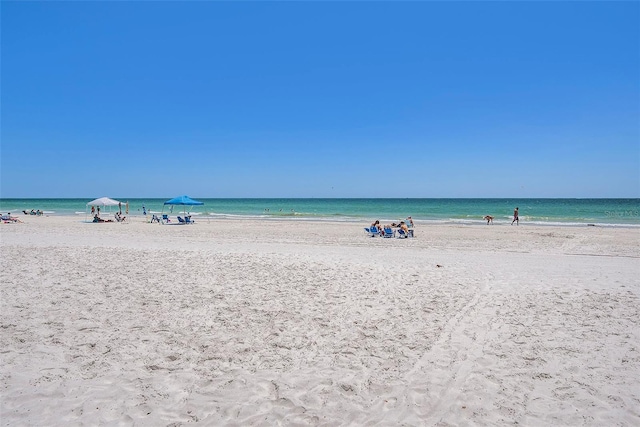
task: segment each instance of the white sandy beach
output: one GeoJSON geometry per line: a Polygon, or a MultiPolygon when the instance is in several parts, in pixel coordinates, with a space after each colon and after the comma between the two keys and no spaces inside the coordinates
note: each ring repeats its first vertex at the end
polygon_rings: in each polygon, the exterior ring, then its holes
{"type": "Polygon", "coordinates": [[[640,426],[640,230],[627,228],[571,227],[418,225],[416,239],[367,238],[362,224],[306,221],[202,220],[187,226],[149,224],[136,217],[130,224],[87,224],[77,217],[21,217],[23,224],[0,224],[0,299],[1,425],[14,426],[134,425],[138,426],[219,425],[354,425],[461,426],[484,425],[567,426],[640,426]]]}

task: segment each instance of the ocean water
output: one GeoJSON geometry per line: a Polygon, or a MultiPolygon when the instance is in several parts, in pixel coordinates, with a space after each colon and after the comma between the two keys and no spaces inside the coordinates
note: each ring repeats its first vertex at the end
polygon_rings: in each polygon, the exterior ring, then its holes
{"type": "MultiPolygon", "coordinates": [[[[495,224],[510,223],[514,208],[519,206],[520,224],[577,225],[594,224],[598,225],[640,227],[640,199],[451,199],[215,199],[195,198],[203,202],[204,206],[187,206],[186,211],[199,217],[257,218],[272,219],[284,218],[306,220],[332,220],[369,223],[377,219],[383,222],[392,222],[411,216],[417,222],[484,224],[483,215],[493,215],[495,224]]],[[[76,215],[84,220],[87,210],[87,204],[92,198],[82,199],[0,199],[0,212],[24,215],[21,211],[40,210],[47,215],[76,215]]],[[[165,199],[130,199],[114,197],[124,203],[129,202],[130,215],[143,216],[143,212],[152,213],[163,212],[178,215],[186,210],[183,206],[163,206],[165,199]]],[[[106,207],[107,211],[115,212],[116,208],[106,207]]]]}

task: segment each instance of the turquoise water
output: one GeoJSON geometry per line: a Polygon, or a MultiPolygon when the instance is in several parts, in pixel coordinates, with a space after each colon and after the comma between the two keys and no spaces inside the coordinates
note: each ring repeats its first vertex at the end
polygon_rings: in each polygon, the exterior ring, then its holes
{"type": "MultiPolygon", "coordinates": [[[[368,223],[376,219],[383,221],[393,221],[412,216],[413,221],[482,224],[484,215],[493,215],[496,223],[510,223],[514,208],[519,207],[521,225],[530,224],[548,224],[581,225],[588,224],[640,226],[640,199],[197,199],[204,202],[203,206],[187,207],[187,211],[201,217],[284,218],[347,221],[368,223]]],[[[23,215],[22,210],[42,210],[47,215],[76,215],[85,217],[86,203],[93,199],[0,199],[0,212],[23,215]]],[[[147,213],[168,212],[171,208],[162,204],[168,199],[123,199],[114,198],[129,203],[130,215],[143,215],[143,205],[147,213]]],[[[175,206],[172,213],[176,215],[183,212],[183,206],[175,206]]],[[[111,207],[112,212],[118,209],[111,207]]]]}

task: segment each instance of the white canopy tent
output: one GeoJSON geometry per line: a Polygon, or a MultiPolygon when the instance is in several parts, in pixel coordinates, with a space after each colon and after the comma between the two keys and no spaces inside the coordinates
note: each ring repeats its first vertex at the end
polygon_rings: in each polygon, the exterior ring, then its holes
{"type": "MultiPolygon", "coordinates": [[[[121,210],[123,203],[126,207],[126,214],[128,214],[128,202],[124,203],[117,200],[106,197],[102,197],[91,201],[87,203],[86,208],[86,215],[88,212],[90,207],[95,207],[99,208],[102,207],[104,212],[104,207],[118,206],[121,210]]],[[[110,209],[109,212],[110,214],[110,209]]]]}

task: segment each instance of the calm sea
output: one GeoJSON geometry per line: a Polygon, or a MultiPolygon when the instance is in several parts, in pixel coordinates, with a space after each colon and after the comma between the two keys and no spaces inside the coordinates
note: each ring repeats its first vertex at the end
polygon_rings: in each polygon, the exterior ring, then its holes
{"type": "MultiPolygon", "coordinates": [[[[309,220],[336,220],[368,223],[377,219],[387,223],[411,216],[417,222],[429,222],[483,224],[483,215],[493,215],[496,223],[510,223],[514,207],[519,207],[521,225],[530,224],[545,224],[582,225],[589,224],[640,227],[640,198],[628,199],[197,199],[204,202],[203,206],[187,207],[186,211],[201,217],[223,217],[275,219],[282,218],[309,220]]],[[[87,204],[91,199],[0,199],[0,212],[24,215],[21,211],[41,210],[47,215],[76,215],[84,219],[87,211],[87,204]]],[[[124,203],[129,202],[130,215],[143,215],[144,211],[151,213],[165,212],[177,215],[185,211],[183,206],[163,206],[165,199],[122,199],[114,197],[124,203]]]]}

